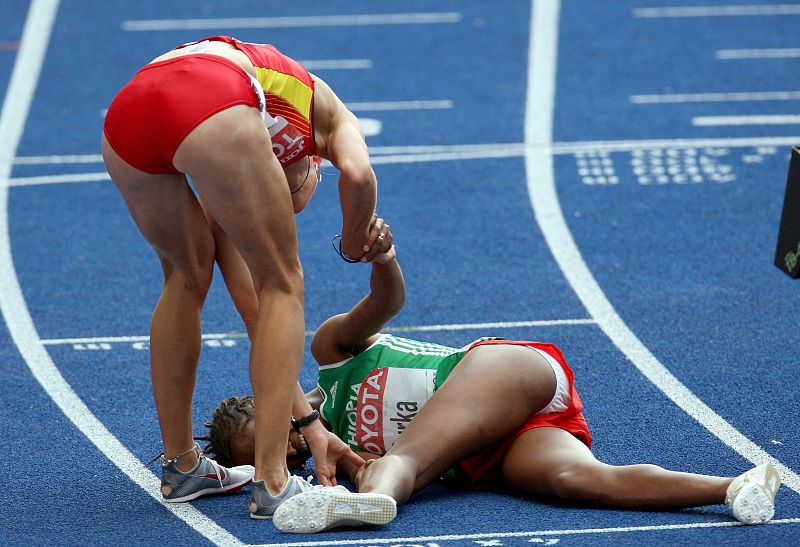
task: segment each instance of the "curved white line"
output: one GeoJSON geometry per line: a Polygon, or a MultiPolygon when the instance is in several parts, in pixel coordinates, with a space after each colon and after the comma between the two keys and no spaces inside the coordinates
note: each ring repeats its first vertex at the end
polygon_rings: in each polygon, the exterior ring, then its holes
{"type": "MultiPolygon", "coordinates": [[[[59,4],[59,0],[32,0],[24,28],[19,50],[0,115],[0,309],[12,338],[32,374],[60,409],[87,438],[134,482],[160,503],[160,480],[136,458],[93,414],[62,376],[46,351],[37,332],[21,290],[14,267],[9,234],[8,209],[9,178],[14,157],[22,134],[47,48],[59,4]]],[[[243,545],[240,541],[199,511],[187,504],[162,504],[165,508],[212,542],[218,545],[243,545]]]]}
{"type": "Polygon", "coordinates": [[[592,318],[615,345],[641,373],[678,406],[724,443],[748,460],[756,464],[772,461],[779,470],[785,485],[800,494],[800,477],[742,434],[704,403],[670,373],[625,324],[606,297],[585,263],[573,239],[562,213],[556,190],[553,170],[552,135],[557,59],[558,29],[560,0],[533,0],[530,40],[527,99],[525,117],[525,162],[528,191],[535,216],[550,249],[564,275],[592,318]]]}

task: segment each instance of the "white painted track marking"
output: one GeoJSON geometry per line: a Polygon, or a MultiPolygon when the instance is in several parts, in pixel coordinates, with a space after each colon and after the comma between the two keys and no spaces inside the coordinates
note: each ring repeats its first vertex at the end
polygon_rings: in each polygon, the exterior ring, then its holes
{"type": "Polygon", "coordinates": [[[452,109],[455,103],[451,100],[415,100],[411,101],[391,101],[369,102],[349,102],[345,104],[351,111],[390,111],[413,110],[448,109],[452,109]]]}
{"type": "Polygon", "coordinates": [[[319,70],[354,70],[371,69],[374,63],[369,59],[333,59],[331,60],[303,60],[297,61],[310,71],[319,70]]]}
{"type": "Polygon", "coordinates": [[[800,124],[800,115],[794,115],[784,114],[782,115],[751,115],[709,116],[701,116],[692,118],[692,125],[702,127],[718,126],[775,125],[795,125],[800,124]]]}
{"type": "MultiPolygon", "coordinates": [[[[774,146],[792,146],[800,141],[800,136],[780,136],[778,137],[761,137],[681,139],[561,142],[552,143],[549,147],[553,155],[572,154],[583,151],[627,152],[636,150],[682,148],[728,148],[774,146]]],[[[489,143],[488,144],[436,145],[374,146],[369,147],[370,155],[374,158],[381,156],[395,156],[399,157],[412,156],[415,162],[458,160],[465,159],[480,159],[501,153],[503,157],[524,156],[526,149],[525,143],[489,143]]],[[[14,163],[18,165],[33,165],[89,163],[103,163],[102,156],[98,154],[79,155],[25,156],[16,158],[14,163]]],[[[34,177],[11,178],[11,185],[33,184],[29,182],[34,177]]],[[[81,174],[91,180],[97,176],[99,180],[100,173],[81,174]]],[[[391,161],[382,161],[382,163],[394,163],[391,161]]],[[[43,178],[43,183],[50,182],[43,178]]]]}
{"type": "MultiPolygon", "coordinates": [[[[405,537],[399,538],[362,538],[351,540],[307,541],[289,542],[277,544],[268,544],[252,545],[247,547],[314,547],[359,545],[360,546],[389,544],[407,547],[434,547],[435,543],[426,543],[440,541],[486,540],[509,538],[526,538],[604,534],[635,533],[681,530],[696,530],[747,526],[739,522],[714,522],[621,527],[551,530],[545,530],[518,532],[481,533],[471,534],[405,537]]],[[[767,522],[761,526],[795,525],[800,523],[800,518],[786,518],[767,522]]],[[[656,538],[647,537],[642,539],[643,545],[656,538]]],[[[540,543],[533,541],[528,541],[532,543],[540,543]]]]}
{"type": "Polygon", "coordinates": [[[655,94],[633,95],[629,97],[629,102],[633,104],[659,104],[682,103],[725,102],[773,101],[800,100],[800,91],[769,91],[765,92],[740,92],[718,93],[696,93],[674,94],[655,94]]]}
{"type": "MultiPolygon", "coordinates": [[[[413,146],[378,146],[370,148],[371,163],[375,165],[473,160],[499,158],[521,157],[526,154],[526,150],[549,149],[552,155],[572,154],[589,151],[626,152],[637,150],[687,148],[720,148],[792,146],[800,142],[800,136],[788,136],[784,137],[764,137],[680,139],[625,141],[591,141],[568,143],[554,143],[549,146],[532,144],[527,146],[523,143],[413,146]]],[[[9,180],[9,186],[28,186],[44,184],[75,183],[109,181],[110,177],[104,172],[14,178],[9,180]]],[[[102,157],[98,155],[85,155],[83,156],[51,156],[18,158],[22,163],[30,165],[43,164],[58,164],[61,157],[66,158],[65,163],[102,163],[102,157]]]]}
{"type": "MultiPolygon", "coordinates": [[[[474,323],[403,326],[387,326],[382,329],[383,332],[420,332],[497,329],[529,328],[559,326],[594,325],[595,321],[591,319],[557,319],[553,320],[541,320],[474,323]]],[[[149,336],[141,336],[95,337],[48,339],[42,340],[43,345],[93,344],[106,343],[126,343],[145,342],[149,341],[149,336]]],[[[209,333],[201,335],[203,340],[243,339],[247,337],[247,333],[239,332],[230,333],[209,333]]],[[[306,337],[315,334],[314,330],[305,331],[306,337]]]]}
{"type": "Polygon", "coordinates": [[[121,28],[125,31],[164,31],[187,30],[247,29],[270,28],[297,28],[384,25],[431,24],[448,24],[459,23],[463,20],[461,14],[456,12],[433,12],[427,13],[354,14],[346,15],[240,18],[194,19],[138,20],[124,21],[121,28]]]}
{"type": "Polygon", "coordinates": [[[800,48],[766,48],[764,49],[725,49],[716,51],[716,57],[721,60],[758,59],[800,58],[800,48]]]}
{"type": "Polygon", "coordinates": [[[783,16],[800,14],[800,5],[792,4],[777,4],[775,5],[736,5],[702,6],[661,7],[649,8],[637,8],[633,10],[633,16],[639,18],[671,18],[694,17],[725,17],[748,16],[783,16]]]}

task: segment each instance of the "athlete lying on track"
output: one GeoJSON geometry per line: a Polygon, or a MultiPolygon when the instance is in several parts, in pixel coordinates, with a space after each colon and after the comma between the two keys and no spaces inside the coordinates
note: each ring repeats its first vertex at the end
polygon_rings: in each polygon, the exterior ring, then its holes
{"type": "MultiPolygon", "coordinates": [[[[412,494],[443,476],[466,482],[476,489],[504,491],[535,498],[599,507],[644,510],[670,510],[725,503],[738,521],[750,524],[767,522],[774,514],[774,497],[781,483],[773,464],[765,463],[733,479],[672,471],[648,464],[614,466],[598,461],[590,450],[591,438],[573,382],[573,373],[556,345],[543,343],[505,340],[481,340],[459,349],[379,333],[382,327],[402,308],[406,294],[403,277],[393,248],[372,263],[371,292],[346,313],[331,317],[317,329],[310,348],[320,367],[318,386],[306,396],[324,424],[366,460],[363,466],[341,465],[359,491],[351,493],[339,487],[310,489],[283,502],[274,514],[274,525],[286,532],[312,533],[344,525],[386,524],[396,516],[396,503],[406,502],[412,494]]],[[[253,457],[253,410],[251,397],[234,397],[223,402],[209,423],[208,450],[224,465],[251,464],[253,457]]],[[[301,466],[309,454],[298,428],[291,432],[288,454],[291,465],[301,466]]]]}

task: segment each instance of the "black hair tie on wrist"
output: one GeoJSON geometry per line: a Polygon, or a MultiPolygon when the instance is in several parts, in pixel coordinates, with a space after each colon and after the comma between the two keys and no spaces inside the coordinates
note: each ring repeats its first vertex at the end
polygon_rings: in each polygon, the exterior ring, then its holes
{"type": "Polygon", "coordinates": [[[319,419],[320,415],[319,411],[315,409],[308,415],[304,417],[299,420],[291,419],[291,424],[294,430],[299,434],[301,428],[306,426],[319,419]]]}
{"type": "Polygon", "coordinates": [[[332,239],[331,242],[334,249],[345,262],[350,263],[359,263],[360,259],[353,258],[343,251],[342,246],[341,234],[335,234],[332,239]],[[338,238],[338,248],[336,242],[336,241],[338,238]]]}

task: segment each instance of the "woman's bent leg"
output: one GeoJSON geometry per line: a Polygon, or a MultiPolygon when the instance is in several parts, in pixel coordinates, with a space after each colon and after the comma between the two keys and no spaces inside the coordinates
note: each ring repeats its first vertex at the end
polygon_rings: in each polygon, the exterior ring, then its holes
{"type": "Polygon", "coordinates": [[[724,503],[726,489],[733,479],[671,471],[649,464],[614,466],[599,462],[585,445],[566,431],[554,428],[535,428],[524,433],[514,440],[501,463],[503,486],[510,491],[532,496],[598,507],[629,509],[670,510],[698,506],[724,503]]]}
{"type": "Polygon", "coordinates": [[[542,356],[530,348],[510,345],[479,346],[470,351],[456,367],[443,385],[423,407],[384,457],[369,463],[361,472],[357,484],[359,491],[387,494],[402,503],[414,493],[436,479],[451,466],[510,434],[529,417],[546,406],[555,394],[556,379],[552,369],[542,356]]]}
{"type": "MultiPolygon", "coordinates": [[[[154,247],[160,259],[164,275],[162,292],[152,317],[150,332],[151,375],[155,402],[166,456],[171,458],[193,447],[191,409],[201,337],[201,310],[212,278],[214,254],[214,242],[200,207],[184,177],[179,175],[152,175],[136,170],[122,161],[103,138],[103,151],[109,173],[123,196],[134,220],[147,241],[154,247]]],[[[178,469],[190,470],[197,462],[197,453],[191,452],[177,462],[178,469]]]]}
{"type": "Polygon", "coordinates": [[[250,271],[241,255],[222,228],[206,210],[206,217],[214,237],[216,252],[215,259],[233,303],[243,321],[247,334],[252,342],[257,320],[258,296],[255,291],[250,271]]]}
{"type": "Polygon", "coordinates": [[[210,117],[191,132],[179,147],[174,157],[175,166],[190,176],[204,204],[241,254],[251,273],[258,300],[258,310],[250,356],[250,373],[256,412],[255,480],[264,480],[269,493],[276,494],[282,491],[288,475],[285,458],[293,396],[304,349],[303,279],[299,258],[291,197],[283,170],[272,152],[270,139],[257,108],[235,106],[210,117]]]}

